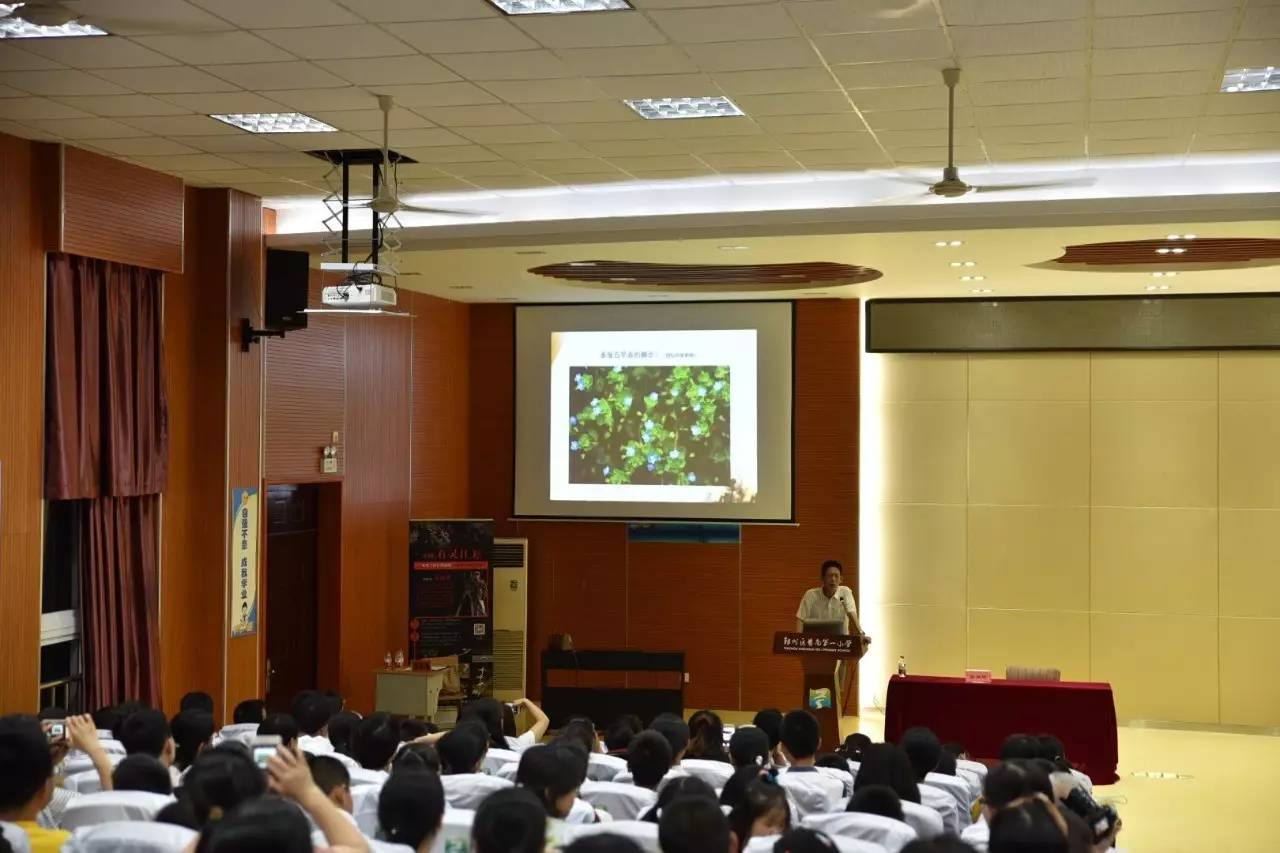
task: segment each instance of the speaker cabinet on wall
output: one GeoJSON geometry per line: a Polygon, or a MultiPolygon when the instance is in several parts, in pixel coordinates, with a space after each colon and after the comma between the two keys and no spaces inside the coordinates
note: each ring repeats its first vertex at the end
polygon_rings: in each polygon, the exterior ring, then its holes
{"type": "Polygon", "coordinates": [[[309,256],[307,252],[267,249],[265,287],[265,327],[274,330],[288,330],[303,329],[307,327],[307,315],[305,311],[308,301],[309,279],[309,256]]]}

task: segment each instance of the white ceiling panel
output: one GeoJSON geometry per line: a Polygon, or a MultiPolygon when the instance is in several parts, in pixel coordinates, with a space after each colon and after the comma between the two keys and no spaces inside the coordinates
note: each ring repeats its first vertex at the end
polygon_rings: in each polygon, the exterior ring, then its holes
{"type": "Polygon", "coordinates": [[[816,35],[930,28],[938,26],[940,22],[932,3],[903,0],[896,2],[869,2],[862,0],[793,0],[784,4],[793,18],[808,34],[816,35]]]}
{"type": "Polygon", "coordinates": [[[795,158],[808,169],[822,170],[837,169],[853,169],[886,168],[892,165],[888,157],[878,151],[866,150],[852,151],[823,149],[807,151],[793,151],[795,158]]]}
{"type": "Polygon", "coordinates": [[[667,74],[693,73],[699,69],[683,50],[673,45],[652,45],[648,46],[629,46],[602,48],[582,48],[558,50],[557,55],[574,72],[587,76],[629,76],[652,71],[667,74]]]}
{"type": "Polygon", "coordinates": [[[486,162],[457,162],[445,164],[435,169],[442,175],[446,173],[469,179],[473,177],[484,176],[505,176],[526,174],[529,170],[526,166],[508,161],[490,161],[486,162]]]}
{"type": "Polygon", "coordinates": [[[191,112],[206,114],[259,113],[282,112],[288,111],[288,107],[266,96],[245,91],[243,92],[183,94],[164,95],[164,99],[191,112]]]}
{"type": "Polygon", "coordinates": [[[676,155],[638,156],[617,156],[607,158],[610,163],[622,169],[629,171],[660,171],[687,170],[698,171],[706,169],[705,165],[691,155],[676,155]]]}
{"type": "Polygon", "coordinates": [[[112,95],[127,94],[129,89],[85,72],[76,70],[48,70],[40,71],[0,72],[0,83],[11,86],[22,92],[42,96],[112,95]]]}
{"type": "Polygon", "coordinates": [[[1234,27],[1235,15],[1233,10],[1109,18],[1096,21],[1093,34],[1094,44],[1097,48],[1127,48],[1147,46],[1195,44],[1207,42],[1222,42],[1228,39],[1234,27]]]}
{"type": "Polygon", "coordinates": [[[0,98],[21,97],[27,96],[28,93],[11,87],[7,85],[0,84],[0,98]]]}
{"type": "MultiPolygon", "coordinates": [[[[548,49],[507,52],[494,52],[441,55],[441,62],[463,78],[479,82],[507,80],[534,80],[573,77],[576,72],[548,49]]],[[[428,79],[418,82],[433,82],[428,79]]]]}
{"type": "Polygon", "coordinates": [[[223,135],[251,136],[244,131],[203,115],[128,117],[121,120],[131,126],[155,135],[171,137],[223,135]]]}
{"type": "Polygon", "coordinates": [[[583,142],[582,146],[593,154],[603,157],[676,155],[691,153],[687,147],[688,140],[680,140],[663,138],[644,140],[619,140],[583,142]]]}
{"type": "Polygon", "coordinates": [[[515,101],[514,105],[523,112],[537,120],[554,124],[584,122],[616,122],[643,121],[629,107],[617,100],[598,100],[592,101],[538,103],[530,103],[515,101]]]}
{"type": "MultiPolygon", "coordinates": [[[[948,125],[948,113],[945,108],[928,110],[884,111],[864,114],[869,125],[875,130],[905,130],[938,129],[945,130],[948,125]]],[[[972,125],[972,113],[970,109],[958,107],[956,111],[956,127],[972,125]]]]}
{"type": "Polygon", "coordinates": [[[65,119],[90,117],[87,112],[47,98],[29,97],[0,99],[0,118],[21,122],[33,119],[65,119]]]}
{"type": "Polygon", "coordinates": [[[1108,76],[1095,76],[1091,82],[1091,90],[1094,98],[1100,100],[1188,95],[1206,95],[1219,89],[1221,78],[1214,73],[1202,71],[1173,72],[1108,76]]]}
{"type": "MultiPolygon", "coordinates": [[[[946,136],[944,128],[941,133],[936,129],[908,129],[906,130],[877,130],[875,138],[888,148],[897,148],[937,144],[944,144],[946,136]]],[[[971,125],[959,126],[955,129],[955,139],[957,144],[968,145],[977,145],[980,139],[977,129],[971,125]]]]}
{"type": "Polygon", "coordinates": [[[698,67],[709,72],[725,72],[761,69],[800,68],[820,65],[821,61],[808,40],[797,38],[775,40],[689,44],[684,49],[698,67]]]}
{"type": "Polygon", "coordinates": [[[991,161],[1039,159],[1069,159],[1085,157],[1085,141],[1082,137],[1076,140],[1070,141],[1023,143],[1007,143],[987,144],[986,149],[991,161]]]}
{"type": "Polygon", "coordinates": [[[832,70],[843,87],[849,90],[871,88],[929,86],[937,86],[941,81],[941,70],[954,64],[948,56],[929,60],[850,64],[834,66],[832,70]]]}
{"type": "Polygon", "coordinates": [[[297,151],[288,152],[245,152],[229,153],[226,158],[248,167],[269,170],[279,168],[302,168],[313,167],[317,162],[315,158],[297,151]]]}
{"type": "Polygon", "coordinates": [[[698,74],[665,75],[593,78],[594,84],[608,96],[618,99],[630,98],[700,96],[721,94],[721,89],[709,76],[698,74]]]}
{"type": "Polygon", "coordinates": [[[1056,51],[1043,53],[1014,54],[1001,56],[978,56],[966,58],[963,63],[962,86],[976,83],[1055,78],[1082,76],[1086,68],[1086,53],[1082,51],[1056,51]]]}
{"type": "MultiPolygon", "coordinates": [[[[549,176],[570,176],[586,174],[594,174],[598,175],[605,172],[608,168],[608,164],[601,158],[576,158],[544,159],[536,162],[536,166],[539,171],[549,176]]],[[[611,173],[618,179],[624,177],[618,170],[611,173]]]]}
{"type": "Polygon", "coordinates": [[[406,84],[425,84],[460,80],[458,76],[443,65],[421,54],[403,56],[373,57],[324,60],[317,62],[322,68],[358,86],[372,86],[406,84]]]}
{"type": "Polygon", "coordinates": [[[1267,91],[1263,92],[1237,93],[1214,93],[1209,97],[1206,111],[1207,115],[1227,115],[1260,112],[1280,112],[1280,91],[1267,91]]]}
{"type": "Polygon", "coordinates": [[[942,28],[849,34],[817,37],[813,41],[825,59],[831,64],[877,62],[928,59],[951,56],[951,49],[942,28]]]}
{"type": "MultiPolygon", "coordinates": [[[[1280,64],[1276,62],[1276,57],[1280,55],[1280,39],[1242,39],[1234,43],[1229,50],[1226,63],[1226,68],[1255,67],[1280,64]]],[[[1247,32],[1241,35],[1247,37],[1247,32]]]]}
{"type": "Polygon", "coordinates": [[[432,121],[445,126],[458,127],[519,124],[533,122],[533,119],[511,106],[504,104],[490,104],[486,105],[435,107],[424,106],[417,111],[432,121]]]}
{"type": "Polygon", "coordinates": [[[1170,137],[1185,137],[1196,130],[1197,120],[1193,118],[1149,118],[1140,120],[1096,121],[1090,122],[1088,131],[1090,139],[1132,139],[1170,137]]]}
{"type": "Polygon", "coordinates": [[[518,144],[491,144],[487,146],[495,153],[509,160],[535,161],[541,159],[559,159],[588,156],[590,152],[579,144],[568,141],[554,141],[518,144]]]}
{"type": "Polygon", "coordinates": [[[1200,97],[1180,96],[1172,97],[1133,99],[1124,99],[1097,101],[1091,106],[1091,117],[1093,121],[1115,121],[1137,119],[1187,117],[1199,114],[1204,99],[1200,97]]]}
{"type": "Polygon", "coordinates": [[[728,136],[747,136],[763,133],[762,129],[748,117],[718,117],[709,119],[665,120],[655,122],[664,136],[671,138],[682,138],[728,136]]]}
{"type": "Polygon", "coordinates": [[[154,51],[186,64],[197,65],[215,65],[239,63],[280,62],[294,59],[295,55],[253,34],[243,31],[173,35],[137,36],[136,41],[154,51]]]}
{"type": "Polygon", "coordinates": [[[206,186],[219,185],[225,185],[251,182],[256,183],[268,182],[273,178],[266,173],[258,170],[244,168],[236,169],[193,171],[186,172],[190,182],[199,182],[206,186]]]}
{"type": "Polygon", "coordinates": [[[0,51],[0,71],[24,71],[58,69],[64,66],[61,62],[36,54],[15,46],[12,40],[7,40],[4,49],[0,51]]]}
{"type": "Polygon", "coordinates": [[[427,2],[420,0],[341,0],[342,5],[369,21],[382,22],[435,21],[492,17],[502,14],[484,0],[431,0],[427,2]]]}
{"type": "Polygon", "coordinates": [[[734,100],[747,114],[754,117],[834,113],[849,110],[849,100],[844,92],[813,92],[807,93],[738,96],[734,100]]]}
{"type": "Polygon", "coordinates": [[[609,96],[586,78],[569,78],[546,80],[513,80],[484,82],[482,86],[500,99],[510,102],[527,102],[531,103],[544,102],[605,100],[609,96]]]}
{"type": "Polygon", "coordinates": [[[761,135],[745,135],[741,136],[727,136],[684,138],[675,141],[690,153],[697,155],[708,153],[718,153],[783,150],[783,146],[773,136],[761,135]]]}
{"type": "Polygon", "coordinates": [[[236,135],[185,136],[180,138],[181,142],[197,149],[211,153],[277,152],[285,150],[279,144],[258,134],[241,133],[236,135]]]}
{"type": "Polygon", "coordinates": [[[824,133],[785,133],[775,132],[771,137],[785,148],[792,151],[836,150],[840,151],[879,152],[879,147],[875,139],[869,131],[824,133]]]}
{"type": "Polygon", "coordinates": [[[982,127],[996,126],[1033,125],[1045,123],[1068,123],[1083,122],[1086,114],[1086,104],[1082,101],[1066,101],[1051,103],[1030,103],[1007,105],[974,107],[975,120],[982,127]]]}
{"type": "Polygon", "coordinates": [[[554,129],[565,138],[584,141],[657,139],[663,138],[657,121],[640,121],[614,124],[610,123],[575,123],[554,125],[554,129]]]}
{"type": "Polygon", "coordinates": [[[1213,135],[1267,132],[1280,132],[1280,113],[1271,112],[1250,114],[1210,116],[1201,119],[1200,132],[1213,135]]]}
{"type": "Polygon", "coordinates": [[[756,119],[757,124],[769,133],[785,133],[789,132],[800,133],[810,132],[815,133],[833,133],[856,132],[865,130],[867,126],[863,119],[851,110],[844,113],[817,115],[783,116],[761,116],[756,119]]]}
{"type": "Polygon", "coordinates": [[[1101,18],[1106,17],[1129,16],[1228,9],[1233,9],[1239,5],[1240,0],[1097,0],[1095,7],[1095,16],[1101,18]]]}
{"type": "Polygon", "coordinates": [[[837,81],[823,68],[791,68],[759,71],[718,72],[713,79],[725,92],[732,94],[773,94],[777,93],[834,91],[840,88],[837,81]]]}
{"type": "MultiPolygon", "coordinates": [[[[25,49],[71,67],[83,69],[160,66],[172,64],[172,59],[127,38],[109,36],[92,38],[32,39],[25,41],[25,49]]],[[[5,70],[4,64],[0,62],[0,70],[5,70]]],[[[10,49],[7,45],[1,55],[10,49]]]]}
{"type": "Polygon", "coordinates": [[[703,153],[698,156],[710,166],[718,170],[747,168],[772,169],[780,171],[796,170],[797,161],[783,151],[776,152],[743,152],[703,153]]]}
{"type": "Polygon", "coordinates": [[[301,61],[293,61],[209,66],[204,69],[246,89],[264,91],[299,89],[339,88],[348,85],[346,81],[313,63],[301,61]]]}
{"type": "Polygon", "coordinates": [[[1189,136],[1178,138],[1163,137],[1143,139],[1090,139],[1089,150],[1091,156],[1174,154],[1184,153],[1188,148],[1191,140],[1189,136]]]}
{"type": "Polygon", "coordinates": [[[286,2],[264,2],[260,0],[189,0],[197,5],[245,29],[355,24],[361,22],[359,17],[331,0],[290,0],[286,2]]]}
{"type": "MultiPolygon", "coordinates": [[[[145,136],[146,132],[113,119],[101,118],[70,118],[66,119],[50,118],[30,118],[25,121],[35,127],[69,140],[90,139],[107,139],[145,136]]],[[[1,111],[5,102],[0,102],[1,111]]]]}
{"type": "Polygon", "coordinates": [[[1045,102],[1082,101],[1085,96],[1085,79],[1081,77],[1051,78],[970,84],[968,89],[972,103],[977,106],[992,106],[1018,104],[1032,104],[1045,102]]]}
{"type": "Polygon", "coordinates": [[[1251,134],[1217,135],[1200,135],[1195,138],[1193,145],[1194,150],[1210,152],[1261,151],[1271,151],[1280,150],[1280,133],[1257,133],[1251,134]]]}
{"type": "Polygon", "coordinates": [[[523,31],[545,47],[554,48],[587,48],[662,44],[668,40],[640,12],[612,12],[596,14],[516,16],[512,18],[523,31]]]}
{"type": "MultiPolygon", "coordinates": [[[[342,149],[351,148],[355,149],[373,147],[368,139],[361,135],[340,132],[260,134],[266,138],[272,139],[285,148],[301,151],[324,149],[342,149]]],[[[380,133],[377,138],[380,144],[380,133]]]]}
{"type": "Polygon", "coordinates": [[[540,124],[519,124],[515,125],[497,125],[462,128],[457,132],[466,139],[479,144],[503,143],[508,144],[559,141],[563,138],[554,128],[540,124]]]}
{"type": "Polygon", "coordinates": [[[328,59],[384,57],[416,53],[415,49],[383,29],[371,24],[356,26],[298,27],[255,31],[261,37],[299,57],[310,59],[328,59]]]}
{"type": "Polygon", "coordinates": [[[105,22],[109,19],[111,32],[126,36],[144,34],[210,31],[223,31],[233,28],[227,19],[211,14],[184,0],[68,0],[67,5],[91,20],[96,16],[105,22]]]}
{"type": "Polygon", "coordinates": [[[405,148],[404,152],[421,163],[438,164],[485,161],[491,161],[501,159],[486,147],[475,145],[466,146],[438,146],[422,148],[405,148]]]}
{"type": "Polygon", "coordinates": [[[1241,33],[1245,35],[1250,39],[1261,39],[1280,38],[1280,4],[1267,6],[1251,5],[1246,7],[1240,28],[1241,33]]]}
{"type": "MultiPolygon", "coordinates": [[[[295,110],[308,113],[327,110],[358,110],[376,108],[377,104],[374,95],[365,89],[352,87],[314,89],[310,88],[273,90],[269,91],[269,97],[295,110]]],[[[384,93],[393,94],[399,87],[386,86],[378,88],[384,93]]],[[[403,103],[403,100],[397,97],[398,102],[403,103]]]]}
{"type": "Polygon", "coordinates": [[[1092,54],[1092,70],[1095,75],[1108,75],[1175,72],[1197,70],[1220,72],[1226,43],[1208,42],[1202,44],[1168,46],[1097,49],[1092,54]]]}
{"type": "MultiPolygon", "coordinates": [[[[390,145],[397,149],[405,148],[430,147],[445,145],[467,145],[468,140],[451,131],[437,127],[395,129],[389,132],[390,145]]],[[[381,131],[367,131],[359,135],[375,146],[381,146],[381,131]]]]}
{"type": "Polygon", "coordinates": [[[432,54],[527,50],[539,48],[539,44],[505,18],[489,18],[477,20],[453,20],[400,24],[390,27],[397,37],[425,53],[432,54]]]}
{"type": "MultiPolygon", "coordinates": [[[[381,86],[377,87],[379,93],[391,95],[398,104],[403,104],[412,108],[487,104],[498,103],[498,98],[471,82],[439,83],[438,84],[381,86]]],[[[365,94],[366,100],[372,96],[365,94]]]]}
{"type": "MultiPolygon", "coordinates": [[[[856,90],[850,94],[858,109],[864,112],[876,112],[888,110],[946,108],[948,101],[947,90],[941,85],[935,84],[926,86],[900,87],[856,90]]],[[[957,91],[957,105],[965,105],[970,101],[966,91],[957,91]]]]}
{"type": "Polygon", "coordinates": [[[952,27],[950,31],[957,55],[963,58],[985,56],[1030,53],[1044,53],[1082,50],[1086,45],[1088,26],[1083,19],[1051,22],[1015,24],[981,27],[952,27]]]}
{"type": "Polygon", "coordinates": [[[103,69],[94,73],[100,76],[140,93],[150,94],[188,93],[234,91],[241,87],[191,66],[168,66],[152,68],[103,69]]]}
{"type": "Polygon", "coordinates": [[[996,126],[983,129],[982,138],[988,146],[1015,143],[1023,144],[1040,143],[1053,143],[1084,139],[1086,135],[1085,125],[1078,123],[1060,123],[1030,125],[996,126]]]}
{"type": "Polygon", "coordinates": [[[979,26],[1069,20],[1085,18],[1090,4],[1085,0],[940,0],[944,18],[949,26],[979,26]]]}
{"type": "Polygon", "coordinates": [[[727,13],[719,8],[652,11],[650,17],[672,41],[679,43],[700,43],[772,39],[799,36],[800,32],[792,19],[779,4],[740,6],[727,13]]]}
{"type": "MultiPolygon", "coordinates": [[[[377,109],[358,110],[314,111],[308,114],[340,130],[352,132],[375,131],[380,132],[383,124],[383,113],[377,109]]],[[[433,123],[402,105],[397,105],[389,115],[389,125],[392,130],[428,127],[433,123]]]]}

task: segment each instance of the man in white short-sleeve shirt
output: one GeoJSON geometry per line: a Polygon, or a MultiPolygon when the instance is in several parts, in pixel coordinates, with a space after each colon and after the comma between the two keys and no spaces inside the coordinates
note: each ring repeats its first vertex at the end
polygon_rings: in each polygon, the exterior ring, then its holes
{"type": "Polygon", "coordinates": [[[823,621],[840,621],[844,623],[840,634],[861,633],[852,590],[842,584],[842,564],[835,560],[828,560],[822,566],[822,585],[808,590],[802,598],[796,614],[796,631],[804,631],[804,622],[823,621]]]}

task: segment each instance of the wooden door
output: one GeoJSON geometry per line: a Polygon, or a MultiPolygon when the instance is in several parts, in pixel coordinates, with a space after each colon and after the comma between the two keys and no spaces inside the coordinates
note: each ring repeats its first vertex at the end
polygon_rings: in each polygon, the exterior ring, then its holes
{"type": "Polygon", "coordinates": [[[318,498],[317,485],[269,485],[267,495],[267,594],[266,598],[267,706],[271,711],[288,711],[297,692],[317,687],[318,519],[318,498]]]}

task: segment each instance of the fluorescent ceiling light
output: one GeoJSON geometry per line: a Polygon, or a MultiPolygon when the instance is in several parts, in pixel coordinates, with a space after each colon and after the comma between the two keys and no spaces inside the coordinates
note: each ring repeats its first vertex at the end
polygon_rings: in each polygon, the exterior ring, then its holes
{"type": "Polygon", "coordinates": [[[335,132],[336,128],[319,120],[301,113],[283,113],[214,114],[209,117],[253,133],[302,133],[335,132]]]}
{"type": "Polygon", "coordinates": [[[723,117],[744,115],[743,111],[726,96],[707,96],[702,97],[651,98],[629,99],[623,101],[644,119],[675,119],[723,117]]]}
{"type": "Polygon", "coordinates": [[[633,8],[627,0],[489,0],[490,4],[509,15],[552,14],[625,10],[633,8]]]}
{"type": "Polygon", "coordinates": [[[1267,67],[1227,69],[1224,75],[1220,91],[1224,93],[1253,92],[1257,91],[1280,90],[1280,70],[1275,66],[1265,66],[1267,67]]]}
{"type": "MultiPolygon", "coordinates": [[[[23,19],[20,12],[17,17],[10,17],[0,20],[0,39],[21,38],[53,38],[108,35],[106,30],[74,20],[58,25],[42,26],[23,19]]],[[[9,15],[27,4],[22,3],[12,4],[0,4],[0,16],[9,15]]]]}

